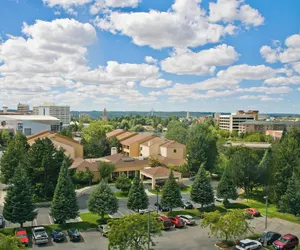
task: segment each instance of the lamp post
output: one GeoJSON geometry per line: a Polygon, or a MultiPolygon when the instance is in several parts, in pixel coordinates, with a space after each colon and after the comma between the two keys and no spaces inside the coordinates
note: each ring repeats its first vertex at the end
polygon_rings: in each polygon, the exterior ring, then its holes
{"type": "Polygon", "coordinates": [[[151,230],[150,219],[150,213],[154,211],[148,211],[146,212],[148,216],[148,237],[147,246],[147,250],[150,250],[150,238],[151,240],[150,235],[151,230]]]}
{"type": "Polygon", "coordinates": [[[266,230],[267,232],[268,223],[267,225],[268,219],[268,196],[264,196],[264,199],[266,199],[266,208],[265,223],[265,228],[264,241],[264,245],[267,245],[266,230]]]}
{"type": "Polygon", "coordinates": [[[159,212],[159,206],[158,205],[159,201],[158,194],[160,190],[160,188],[157,184],[155,187],[157,198],[157,206],[156,211],[157,209],[157,215],[159,212]]]}

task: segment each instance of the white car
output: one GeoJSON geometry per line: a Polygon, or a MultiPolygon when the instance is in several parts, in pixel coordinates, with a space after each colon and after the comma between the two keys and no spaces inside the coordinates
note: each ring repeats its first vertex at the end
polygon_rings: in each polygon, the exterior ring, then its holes
{"type": "Polygon", "coordinates": [[[262,245],[259,241],[247,239],[243,240],[241,240],[238,245],[235,246],[236,249],[245,250],[252,250],[261,249],[262,245]]]}
{"type": "Polygon", "coordinates": [[[195,220],[192,216],[188,215],[178,215],[185,223],[187,225],[194,225],[196,224],[195,220]]]}
{"type": "Polygon", "coordinates": [[[224,199],[222,198],[220,198],[216,196],[214,197],[215,201],[222,203],[224,202],[224,199]]]}

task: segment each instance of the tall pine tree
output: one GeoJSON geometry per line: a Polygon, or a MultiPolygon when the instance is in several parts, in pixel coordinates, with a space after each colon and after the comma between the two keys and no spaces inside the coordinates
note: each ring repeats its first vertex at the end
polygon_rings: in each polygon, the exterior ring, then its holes
{"type": "Polygon", "coordinates": [[[211,179],[204,167],[204,164],[202,164],[198,171],[190,192],[190,196],[193,202],[200,204],[202,208],[205,205],[209,205],[214,202],[214,194],[213,189],[211,183],[211,179]]]}
{"type": "Polygon", "coordinates": [[[77,201],[76,193],[73,187],[72,181],[69,175],[67,162],[64,160],[61,167],[59,175],[57,184],[55,190],[53,199],[51,205],[51,209],[50,209],[52,217],[60,224],[64,224],[67,220],[74,219],[78,216],[79,207],[77,201]]]}
{"type": "Polygon", "coordinates": [[[147,209],[149,204],[148,196],[147,195],[144,189],[143,183],[142,183],[138,174],[137,174],[134,179],[128,194],[127,207],[132,210],[137,211],[138,211],[142,209],[147,209]]]}
{"type": "Polygon", "coordinates": [[[13,223],[19,223],[22,228],[24,223],[27,221],[32,221],[36,217],[37,213],[36,213],[31,190],[31,186],[29,178],[28,178],[23,166],[21,164],[16,168],[14,176],[8,189],[7,194],[5,198],[3,212],[4,217],[9,221],[13,223]]]}
{"type": "Polygon", "coordinates": [[[238,196],[232,173],[228,166],[226,167],[224,171],[220,181],[217,187],[217,196],[224,199],[224,204],[228,203],[228,200],[231,199],[235,200],[238,196]]]}
{"type": "Polygon", "coordinates": [[[1,175],[1,182],[7,184],[8,184],[14,175],[16,169],[20,163],[21,161],[23,165],[24,163],[29,146],[27,142],[27,138],[21,133],[17,133],[14,137],[9,143],[0,161],[1,175]]]}
{"type": "Polygon", "coordinates": [[[88,203],[88,208],[90,212],[98,214],[101,216],[101,220],[104,220],[104,217],[105,213],[110,214],[116,213],[118,210],[118,200],[114,194],[105,180],[102,180],[98,185],[89,198],[88,203]]]}
{"type": "Polygon", "coordinates": [[[177,183],[174,177],[173,171],[171,169],[171,171],[168,178],[163,187],[161,201],[162,205],[168,207],[171,212],[173,208],[180,207],[183,205],[181,198],[182,200],[182,198],[179,185],[177,183]]]}
{"type": "Polygon", "coordinates": [[[290,180],[289,180],[286,192],[281,198],[279,205],[281,211],[283,212],[290,213],[297,216],[300,216],[300,181],[298,176],[294,173],[290,180]]]}

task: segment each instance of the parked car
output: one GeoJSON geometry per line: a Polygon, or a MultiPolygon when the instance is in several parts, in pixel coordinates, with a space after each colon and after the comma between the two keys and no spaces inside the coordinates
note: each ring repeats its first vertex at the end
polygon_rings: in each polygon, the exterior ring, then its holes
{"type": "Polygon", "coordinates": [[[52,233],[53,241],[56,242],[61,242],[65,240],[65,235],[60,228],[58,228],[53,230],[52,229],[52,233]]]}
{"type": "Polygon", "coordinates": [[[17,228],[15,231],[14,236],[15,234],[15,238],[16,236],[22,244],[27,247],[28,245],[29,240],[27,234],[26,230],[22,228],[17,228]]]}
{"type": "Polygon", "coordinates": [[[248,214],[253,216],[256,217],[260,216],[260,212],[255,208],[246,208],[245,210],[248,214]]]}
{"type": "Polygon", "coordinates": [[[140,211],[139,209],[139,214],[143,214],[148,213],[148,210],[146,209],[141,209],[140,211]]]}
{"type": "Polygon", "coordinates": [[[4,215],[0,215],[0,228],[4,228],[5,226],[5,220],[3,216],[4,215]]]}
{"type": "Polygon", "coordinates": [[[75,242],[76,241],[80,241],[81,239],[80,234],[78,229],[70,228],[72,229],[68,229],[67,232],[69,237],[71,241],[75,242]]]}
{"type": "Polygon", "coordinates": [[[182,199],[183,207],[185,209],[193,209],[194,208],[192,202],[188,200],[184,199],[182,199]]]}
{"type": "Polygon", "coordinates": [[[178,216],[172,216],[174,217],[169,217],[169,218],[171,221],[172,225],[176,226],[174,227],[177,228],[181,228],[185,226],[185,224],[183,220],[183,219],[178,216]]]}
{"type": "Polygon", "coordinates": [[[32,228],[32,239],[33,243],[37,245],[46,244],[49,242],[49,238],[47,233],[44,227],[36,227],[32,228]]]}
{"type": "Polygon", "coordinates": [[[189,215],[178,215],[185,223],[187,225],[195,225],[196,223],[195,219],[191,216],[189,215]]]}
{"type": "Polygon", "coordinates": [[[263,236],[259,238],[259,243],[260,241],[263,245],[264,244],[266,240],[267,245],[272,245],[274,241],[278,240],[281,236],[281,234],[276,232],[267,231],[266,233],[265,231],[263,236]]]}
{"type": "Polygon", "coordinates": [[[163,212],[168,212],[170,209],[169,208],[164,206],[161,204],[156,202],[154,205],[154,206],[158,208],[158,210],[162,211],[163,212]]]}
{"type": "Polygon", "coordinates": [[[214,196],[215,201],[222,203],[224,202],[224,199],[222,198],[220,198],[216,196],[214,196]]]}
{"type": "Polygon", "coordinates": [[[98,231],[103,235],[101,236],[107,237],[107,233],[108,234],[110,229],[108,225],[99,225],[97,229],[98,229],[98,231]]]}
{"type": "Polygon", "coordinates": [[[291,234],[287,234],[283,236],[282,236],[277,240],[273,242],[273,247],[276,249],[290,249],[298,246],[299,244],[299,240],[295,235],[291,234]]]}
{"type": "Polygon", "coordinates": [[[259,241],[247,239],[243,240],[241,240],[235,247],[236,249],[243,250],[254,250],[261,249],[262,245],[259,241]]]}
{"type": "Polygon", "coordinates": [[[173,223],[172,225],[171,220],[166,216],[162,215],[158,217],[157,216],[157,220],[162,221],[163,225],[163,229],[166,230],[167,230],[173,227],[173,223]]]}

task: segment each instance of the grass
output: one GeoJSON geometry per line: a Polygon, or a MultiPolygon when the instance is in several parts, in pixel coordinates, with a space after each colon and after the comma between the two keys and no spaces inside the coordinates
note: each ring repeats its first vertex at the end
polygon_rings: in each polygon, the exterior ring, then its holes
{"type": "MultiPolygon", "coordinates": [[[[86,213],[82,213],[81,212],[80,217],[83,221],[84,222],[89,223],[95,225],[95,228],[101,221],[101,216],[98,215],[93,213],[88,212],[86,213]]],[[[106,220],[110,218],[106,213],[104,217],[106,220]]]]}
{"type": "Polygon", "coordinates": [[[128,193],[123,193],[119,191],[117,192],[115,192],[116,197],[121,198],[127,198],[128,197],[128,193]]]}
{"type": "Polygon", "coordinates": [[[157,192],[155,189],[148,189],[149,192],[155,194],[156,196],[158,192],[158,195],[162,195],[162,191],[157,192]]]}
{"type": "Polygon", "coordinates": [[[192,187],[190,186],[185,186],[184,188],[180,190],[182,193],[190,192],[190,191],[192,187]]]}

